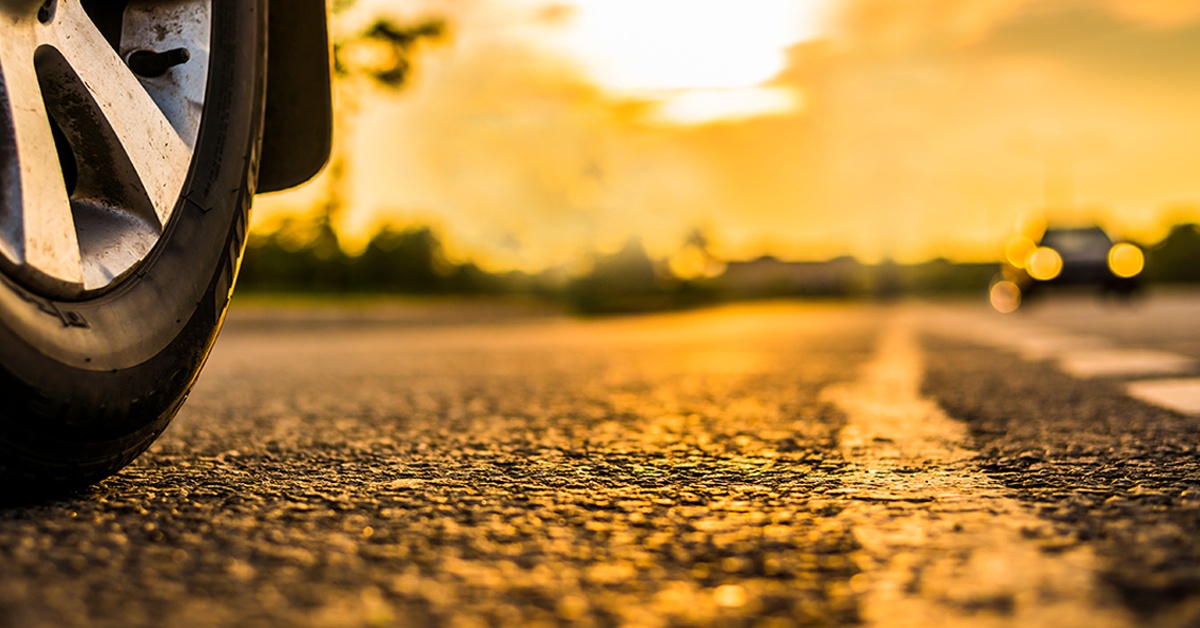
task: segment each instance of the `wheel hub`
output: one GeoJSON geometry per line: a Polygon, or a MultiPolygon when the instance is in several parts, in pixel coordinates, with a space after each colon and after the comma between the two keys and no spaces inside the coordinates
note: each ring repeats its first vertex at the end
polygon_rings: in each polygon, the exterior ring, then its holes
{"type": "Polygon", "coordinates": [[[103,292],[134,271],[157,244],[175,212],[194,153],[207,82],[211,0],[135,0],[125,3],[108,0],[0,0],[0,12],[7,16],[0,25],[0,266],[8,276],[30,289],[54,298],[77,299],[103,292]]]}

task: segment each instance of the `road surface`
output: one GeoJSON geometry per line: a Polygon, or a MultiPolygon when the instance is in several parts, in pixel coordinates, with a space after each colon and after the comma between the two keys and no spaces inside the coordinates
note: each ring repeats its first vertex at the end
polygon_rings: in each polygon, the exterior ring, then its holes
{"type": "Polygon", "coordinates": [[[234,312],[188,405],[153,449],[117,476],[70,498],[0,511],[0,625],[599,625],[855,625],[1190,626],[1200,624],[1200,420],[1193,378],[1200,377],[1200,295],[1166,294],[1127,308],[1081,299],[1050,300],[1006,317],[975,303],[759,304],[663,315],[587,320],[476,306],[387,306],[313,310],[246,307],[234,312]]]}

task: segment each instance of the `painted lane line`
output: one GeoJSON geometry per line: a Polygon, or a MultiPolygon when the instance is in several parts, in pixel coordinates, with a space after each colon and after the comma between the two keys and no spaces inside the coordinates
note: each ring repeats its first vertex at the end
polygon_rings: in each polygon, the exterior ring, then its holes
{"type": "Polygon", "coordinates": [[[1166,375],[1188,373],[1196,369],[1196,362],[1186,356],[1162,351],[1139,349],[1109,349],[1066,352],[1058,356],[1059,367],[1065,372],[1079,378],[1154,375],[1166,375]]]}
{"type": "Polygon", "coordinates": [[[977,318],[945,313],[924,317],[933,323],[927,328],[942,335],[964,339],[974,343],[1015,353],[1027,361],[1038,361],[1052,359],[1063,352],[1107,349],[1112,347],[1110,341],[1102,337],[1067,332],[1041,324],[1035,324],[1026,322],[992,321],[983,322],[977,318]]]}
{"type": "Polygon", "coordinates": [[[854,469],[843,478],[842,503],[846,505],[840,514],[861,548],[852,556],[861,572],[852,579],[851,588],[860,594],[860,615],[869,626],[1046,626],[1132,626],[1131,619],[1097,579],[1097,560],[1088,547],[1067,541],[973,464],[966,425],[947,416],[932,400],[919,395],[923,362],[911,320],[897,317],[884,334],[876,355],[859,381],[827,388],[822,397],[846,413],[847,423],[839,434],[840,452],[854,469]]]}
{"type": "Polygon", "coordinates": [[[1045,333],[1040,335],[1020,336],[1010,343],[1011,347],[1024,359],[1030,361],[1036,361],[1052,359],[1064,353],[1107,349],[1111,347],[1110,342],[1101,337],[1078,335],[1062,333],[1045,333]]]}
{"type": "Polygon", "coordinates": [[[1081,379],[1101,377],[1178,375],[1190,373],[1200,368],[1200,363],[1186,356],[1169,352],[1146,349],[1113,347],[1110,340],[1101,336],[1072,333],[1041,324],[972,321],[960,315],[946,315],[939,319],[926,316],[934,323],[927,328],[936,333],[1015,353],[1027,361],[1051,360],[1056,362],[1061,371],[1081,379]]]}
{"type": "Polygon", "coordinates": [[[1135,398],[1160,407],[1186,414],[1200,414],[1200,378],[1152,380],[1127,383],[1126,393],[1135,398]]]}
{"type": "Polygon", "coordinates": [[[1111,347],[1111,343],[1103,337],[1071,333],[1047,327],[1043,325],[1034,326],[1028,324],[1000,323],[992,325],[979,324],[970,329],[970,333],[961,335],[981,344],[1013,352],[1028,361],[1037,361],[1051,359],[1064,352],[1073,351],[1106,349],[1111,347]]]}

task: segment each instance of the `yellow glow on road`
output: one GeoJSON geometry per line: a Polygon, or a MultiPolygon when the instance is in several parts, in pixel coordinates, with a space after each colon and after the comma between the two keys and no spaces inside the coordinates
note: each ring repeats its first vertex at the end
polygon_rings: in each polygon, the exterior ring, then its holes
{"type": "Polygon", "coordinates": [[[1145,264],[1144,255],[1140,248],[1132,244],[1126,243],[1118,243],[1111,248],[1108,255],[1108,265],[1113,274],[1122,278],[1131,278],[1141,273],[1145,264]]]}
{"type": "Polygon", "coordinates": [[[1032,278],[1042,281],[1048,281],[1058,277],[1062,271],[1063,263],[1061,255],[1053,249],[1048,247],[1039,247],[1031,253],[1026,263],[1026,270],[1032,278]]]}

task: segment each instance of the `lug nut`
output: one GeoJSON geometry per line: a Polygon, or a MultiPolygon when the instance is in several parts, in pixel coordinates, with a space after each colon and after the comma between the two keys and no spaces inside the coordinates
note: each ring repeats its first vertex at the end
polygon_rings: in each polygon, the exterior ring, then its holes
{"type": "Polygon", "coordinates": [[[185,48],[178,48],[160,52],[139,50],[130,54],[127,59],[128,67],[136,74],[144,78],[151,78],[161,76],[173,67],[186,63],[190,60],[190,52],[185,48]]]}

